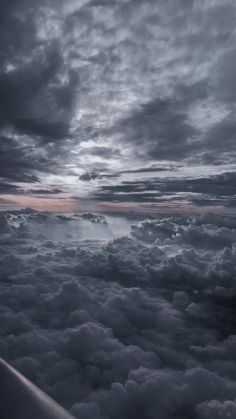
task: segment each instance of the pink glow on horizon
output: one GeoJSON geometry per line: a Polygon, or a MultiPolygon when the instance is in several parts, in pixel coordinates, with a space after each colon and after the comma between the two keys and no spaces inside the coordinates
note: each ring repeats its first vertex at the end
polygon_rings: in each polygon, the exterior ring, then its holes
{"type": "Polygon", "coordinates": [[[16,195],[1,195],[1,198],[5,199],[8,203],[0,205],[4,208],[11,207],[15,207],[15,209],[29,207],[41,211],[62,211],[64,212],[73,211],[74,207],[73,202],[70,198],[59,198],[61,199],[55,198],[44,198],[28,196],[22,195],[24,196],[16,195]],[[11,200],[12,204],[9,204],[11,200]]]}
{"type": "Polygon", "coordinates": [[[163,213],[194,214],[198,214],[210,212],[217,213],[217,214],[234,215],[233,211],[222,206],[195,206],[188,202],[178,203],[174,202],[165,202],[156,204],[150,203],[116,202],[103,201],[99,202],[87,202],[86,205],[83,201],[75,200],[65,195],[59,198],[50,198],[21,195],[1,195],[1,199],[7,202],[0,202],[0,210],[15,210],[28,207],[40,211],[76,212],[107,212],[113,213],[117,212],[124,213],[128,212],[145,213],[163,213]]]}

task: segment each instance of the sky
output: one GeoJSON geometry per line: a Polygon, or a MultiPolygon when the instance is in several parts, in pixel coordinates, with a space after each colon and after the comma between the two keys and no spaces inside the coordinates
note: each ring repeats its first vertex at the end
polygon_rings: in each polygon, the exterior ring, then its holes
{"type": "Polygon", "coordinates": [[[236,417],[236,371],[235,356],[236,334],[236,217],[236,100],[235,79],[236,57],[236,0],[0,0],[0,331],[0,355],[78,419],[232,419],[236,417]]]}
{"type": "Polygon", "coordinates": [[[0,0],[0,210],[31,207],[39,210],[121,212],[166,212],[170,213],[209,212],[234,214],[236,206],[236,142],[235,101],[236,31],[235,27],[236,5],[234,0],[43,0],[39,2],[32,0],[0,0]]]}

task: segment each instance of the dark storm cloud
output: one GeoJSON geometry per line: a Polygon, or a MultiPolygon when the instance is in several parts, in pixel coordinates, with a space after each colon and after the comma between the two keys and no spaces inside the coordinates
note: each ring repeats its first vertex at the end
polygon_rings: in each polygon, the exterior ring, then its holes
{"type": "Polygon", "coordinates": [[[19,3],[13,0],[4,0],[1,2],[0,9],[1,13],[0,17],[1,21],[1,39],[0,43],[1,49],[1,57],[4,63],[8,62],[9,45],[16,54],[22,51],[22,44],[24,44],[24,48],[30,50],[34,41],[34,37],[31,36],[34,35],[34,26],[31,19],[33,12],[32,1],[28,0],[24,0],[19,3]],[[22,30],[24,25],[25,25],[24,31],[22,30]]]}
{"type": "Polygon", "coordinates": [[[34,145],[32,144],[22,144],[21,142],[9,137],[0,137],[0,157],[1,161],[0,168],[0,177],[11,181],[20,182],[35,182],[39,179],[32,173],[35,168],[46,170],[47,162],[45,158],[41,154],[37,155],[35,152],[34,145]]]}
{"type": "Polygon", "coordinates": [[[28,64],[23,64],[14,70],[7,72],[3,72],[0,76],[0,92],[1,96],[0,121],[2,126],[9,126],[21,134],[33,135],[49,141],[63,138],[68,135],[69,127],[66,114],[70,112],[70,97],[66,98],[66,96],[74,94],[69,90],[74,89],[71,85],[73,76],[71,75],[67,87],[61,87],[57,78],[61,69],[62,64],[59,50],[56,45],[44,47],[43,53],[39,51],[32,56],[32,61],[28,64]]]}
{"type": "Polygon", "coordinates": [[[233,108],[231,113],[221,121],[217,122],[203,134],[200,127],[196,127],[189,121],[189,109],[195,102],[200,101],[204,102],[208,97],[207,88],[198,85],[185,88],[178,88],[176,92],[172,97],[165,99],[155,99],[147,103],[141,104],[140,108],[121,120],[114,129],[124,141],[131,142],[136,148],[136,156],[148,159],[181,161],[187,158],[191,158],[196,162],[209,163],[213,164],[219,161],[228,162],[230,152],[232,159],[236,152],[235,143],[236,128],[233,115],[233,108]]]}
{"type": "Polygon", "coordinates": [[[2,178],[15,182],[33,182],[39,173],[70,174],[75,168],[77,174],[86,167],[86,173],[81,175],[81,180],[95,179],[98,168],[107,167],[108,172],[137,173],[133,167],[145,165],[164,160],[209,164],[226,164],[233,161],[235,154],[234,92],[235,42],[235,6],[233,1],[213,1],[207,4],[203,1],[152,1],[141,2],[136,0],[122,1],[54,2],[47,0],[36,4],[33,0],[25,0],[21,2],[3,0],[0,6],[0,97],[0,125],[3,137],[9,138],[9,149],[5,142],[4,160],[1,157],[2,178]],[[93,141],[89,146],[85,146],[86,141],[93,141]],[[20,156],[14,154],[16,147],[20,156]]]}
{"type": "Polygon", "coordinates": [[[68,134],[68,123],[77,79],[73,71],[68,71],[64,64],[59,42],[54,39],[41,40],[38,35],[37,20],[42,12],[43,6],[47,6],[47,0],[40,5],[36,5],[30,0],[19,3],[11,2],[1,4],[1,16],[2,24],[1,29],[4,41],[1,46],[2,63],[0,78],[1,105],[0,110],[0,120],[2,125],[9,125],[22,133],[31,134],[44,138],[53,139],[61,138],[68,134]],[[68,76],[64,83],[60,81],[60,76],[68,76]]]}
{"type": "Polygon", "coordinates": [[[37,6],[33,1],[15,2],[7,2],[3,1],[0,6],[1,16],[1,32],[0,55],[1,62],[0,73],[0,128],[7,133],[7,137],[1,136],[1,177],[20,182],[31,182],[36,180],[35,171],[55,171],[62,148],[64,156],[67,151],[63,145],[56,145],[57,141],[62,140],[69,136],[70,121],[75,92],[78,80],[76,74],[65,66],[62,55],[60,45],[55,39],[40,40],[37,33],[38,29],[38,20],[44,7],[47,7],[47,1],[37,6]]]}
{"type": "Polygon", "coordinates": [[[178,99],[157,99],[142,105],[140,110],[120,122],[120,131],[126,140],[133,142],[139,147],[144,157],[151,157],[160,160],[183,160],[188,154],[193,152],[193,146],[190,141],[198,132],[189,124],[186,113],[186,109],[178,99]]]}
{"type": "MultiPolygon", "coordinates": [[[[59,218],[52,214],[23,211],[1,214],[1,274],[1,320],[0,353],[37,384],[80,418],[120,419],[141,418],[153,419],[159,416],[166,419],[189,417],[200,419],[212,419],[221,413],[227,417],[233,414],[236,387],[235,378],[235,296],[236,224],[234,218],[217,216],[212,214],[196,217],[172,216],[143,221],[132,226],[132,236],[119,238],[106,243],[70,241],[66,235],[75,217],[59,218]],[[28,241],[23,234],[22,227],[28,231],[28,241]],[[58,227],[53,232],[52,226],[56,221],[58,227]],[[56,237],[60,225],[62,235],[56,237]]],[[[77,225],[73,223],[73,230],[79,232],[78,218],[77,225]]]]}

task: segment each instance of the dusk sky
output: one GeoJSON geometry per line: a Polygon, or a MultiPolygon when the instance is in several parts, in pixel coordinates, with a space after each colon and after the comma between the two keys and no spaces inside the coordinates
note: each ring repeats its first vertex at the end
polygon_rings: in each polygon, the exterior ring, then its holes
{"type": "Polygon", "coordinates": [[[6,419],[236,419],[236,414],[236,44],[236,0],[0,0],[0,348],[0,418],[6,419]]]}
{"type": "Polygon", "coordinates": [[[236,140],[235,100],[236,32],[236,4],[234,0],[90,0],[43,0],[39,2],[28,0],[1,0],[0,9],[0,130],[0,209],[31,207],[42,210],[88,211],[195,212],[216,212],[234,214],[236,206],[236,140]]]}

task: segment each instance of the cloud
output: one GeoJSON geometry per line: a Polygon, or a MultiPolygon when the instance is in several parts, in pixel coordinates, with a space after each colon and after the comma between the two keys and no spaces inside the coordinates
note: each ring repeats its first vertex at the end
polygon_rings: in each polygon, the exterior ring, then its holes
{"type": "MultiPolygon", "coordinates": [[[[132,65],[132,74],[137,82],[136,93],[145,92],[144,79],[152,93],[145,96],[140,95],[134,106],[113,125],[107,132],[117,140],[130,145],[136,158],[182,161],[188,158],[195,162],[199,161],[203,163],[232,160],[229,154],[229,150],[234,153],[233,133],[234,131],[232,97],[233,99],[232,79],[235,51],[230,40],[234,38],[233,23],[235,12],[232,2],[225,2],[221,4],[214,2],[206,6],[203,2],[194,1],[173,6],[172,2],[149,3],[144,7],[138,4],[137,21],[145,21],[148,25],[143,25],[139,34],[133,19],[129,17],[133,31],[121,44],[123,49],[129,51],[132,65]],[[215,58],[210,58],[208,52],[210,47],[215,53],[215,58]],[[145,45],[145,49],[136,49],[136,42],[140,45],[145,45]],[[206,111],[202,112],[205,107],[206,111]]],[[[130,2],[130,12],[134,6],[135,2],[130,2]]]]}
{"type": "MultiPolygon", "coordinates": [[[[133,202],[144,203],[165,204],[170,208],[172,203],[179,202],[181,205],[181,201],[187,205],[192,206],[192,210],[196,206],[209,206],[234,207],[236,191],[235,186],[235,172],[226,172],[219,174],[211,175],[204,177],[190,177],[178,178],[166,176],[162,177],[152,176],[148,178],[141,178],[138,180],[126,180],[120,179],[119,183],[107,184],[101,185],[90,194],[91,199],[96,201],[121,202],[133,202]]],[[[149,170],[141,169],[136,171],[135,170],[120,172],[124,174],[137,173],[146,174],[149,170]]],[[[99,174],[94,174],[95,178],[101,178],[104,176],[99,174]]],[[[149,175],[158,170],[153,168],[150,171],[149,175]]],[[[87,181],[90,176],[85,175],[87,181]]]]}
{"type": "Polygon", "coordinates": [[[216,400],[214,401],[206,402],[201,404],[198,409],[198,418],[203,418],[201,419],[208,418],[208,419],[215,418],[219,418],[226,417],[233,418],[236,412],[236,409],[235,402],[231,401],[226,401],[222,403],[216,400]]]}
{"type": "Polygon", "coordinates": [[[118,157],[122,155],[121,154],[120,150],[111,148],[111,147],[98,146],[94,146],[92,147],[84,148],[80,151],[80,155],[88,155],[92,156],[101,157],[105,159],[109,159],[113,157],[114,156],[118,157]]]}
{"type": "Polygon", "coordinates": [[[120,122],[120,127],[122,135],[124,139],[130,141],[141,150],[145,158],[151,157],[158,160],[183,160],[188,154],[193,152],[193,146],[190,141],[197,133],[194,128],[189,124],[185,108],[179,103],[179,99],[174,100],[172,99],[157,99],[141,105],[141,109],[120,122]]]}
{"type": "MultiPolygon", "coordinates": [[[[45,161],[41,153],[37,156],[35,155],[32,144],[26,145],[24,147],[20,146],[18,141],[7,137],[1,137],[0,145],[1,155],[1,162],[0,175],[2,179],[6,179],[7,181],[18,182],[35,182],[39,179],[37,177],[33,172],[33,168],[37,167],[41,167],[45,161]],[[31,158],[29,160],[29,154],[31,158]]],[[[8,189],[11,189],[10,185],[8,189]]],[[[17,189],[16,185],[14,189],[17,189]]]]}
{"type": "Polygon", "coordinates": [[[0,183],[0,190],[2,194],[6,194],[10,193],[8,194],[16,193],[21,190],[20,189],[20,188],[13,184],[5,183],[0,183]]]}
{"type": "MultiPolygon", "coordinates": [[[[234,25],[235,9],[232,1],[213,1],[206,5],[203,1],[181,1],[173,6],[173,1],[151,0],[144,3],[136,0],[110,2],[106,1],[56,2],[45,0],[36,6],[32,0],[25,0],[20,3],[1,1],[0,60],[0,92],[2,99],[0,107],[1,183],[28,183],[41,182],[43,191],[49,183],[54,184],[54,175],[63,182],[66,176],[68,189],[76,193],[76,180],[71,180],[70,173],[84,181],[95,180],[109,182],[127,174],[132,175],[134,180],[158,167],[180,164],[179,171],[183,180],[186,166],[192,167],[191,177],[196,177],[196,165],[219,165],[222,171],[230,171],[229,165],[234,163],[235,151],[234,94],[235,36],[234,25]]],[[[233,207],[234,201],[225,204],[233,207]]],[[[135,194],[132,199],[137,202],[138,198],[135,194]]],[[[144,196],[143,200],[147,203],[148,197],[144,196]]],[[[204,199],[201,195],[197,203],[204,199]]],[[[28,190],[35,188],[29,185],[28,190]]]]}
{"type": "MultiPolygon", "coordinates": [[[[104,218],[91,214],[58,216],[54,214],[36,212],[29,209],[0,214],[1,232],[0,238],[1,256],[1,320],[0,353],[37,384],[77,416],[84,419],[92,418],[94,414],[103,419],[142,417],[152,419],[159,415],[166,419],[189,417],[205,419],[234,413],[235,385],[235,364],[234,359],[235,333],[235,296],[236,224],[234,218],[210,214],[199,216],[160,216],[134,224],[130,235],[108,241],[90,240],[80,240],[78,225],[82,222],[103,224],[104,218]],[[74,236],[67,236],[70,230],[75,232],[74,236]]],[[[112,217],[108,217],[106,228],[111,228],[112,217]]]]}
{"type": "Polygon", "coordinates": [[[160,167],[151,165],[151,166],[146,167],[142,167],[135,169],[129,169],[111,173],[103,173],[102,170],[97,172],[86,172],[81,175],[80,175],[79,179],[83,181],[88,181],[96,179],[109,179],[116,178],[120,177],[125,174],[143,174],[148,173],[165,172],[170,170],[170,168],[166,167],[160,167]]]}
{"type": "Polygon", "coordinates": [[[59,194],[63,192],[61,189],[54,188],[52,189],[32,189],[30,190],[30,194],[43,195],[48,195],[53,194],[51,195],[55,194],[55,195],[59,194]]]}
{"type": "Polygon", "coordinates": [[[80,175],[79,179],[83,181],[88,181],[93,180],[99,177],[99,174],[95,172],[85,172],[87,173],[82,173],[84,174],[80,175]]]}
{"type": "Polygon", "coordinates": [[[18,5],[12,2],[1,2],[1,43],[0,47],[1,59],[0,82],[0,92],[2,99],[0,107],[0,127],[2,134],[0,142],[1,146],[1,177],[10,181],[31,183],[37,180],[36,172],[55,172],[59,164],[61,152],[66,155],[65,143],[60,145],[56,143],[70,138],[70,122],[76,89],[78,82],[77,75],[65,65],[62,55],[60,46],[55,39],[43,41],[39,39],[39,20],[44,8],[48,9],[47,1],[36,7],[32,5],[32,1],[27,0],[18,5]]]}

